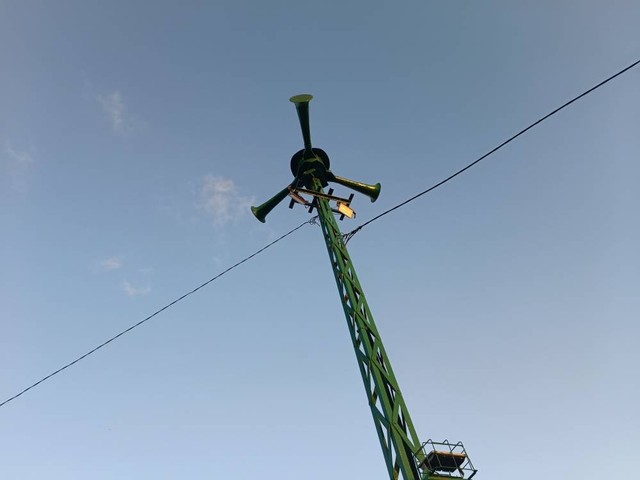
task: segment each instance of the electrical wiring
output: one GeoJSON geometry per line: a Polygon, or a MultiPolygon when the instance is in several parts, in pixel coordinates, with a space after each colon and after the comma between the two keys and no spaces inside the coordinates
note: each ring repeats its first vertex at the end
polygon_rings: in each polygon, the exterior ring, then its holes
{"type": "Polygon", "coordinates": [[[117,334],[80,356],[49,374],[0,403],[0,408],[16,399],[44,382],[84,359],[131,331],[150,320],[157,315],[173,306],[221,277],[232,270],[255,257],[264,251],[300,229],[305,225],[310,224],[316,219],[312,218],[279,237],[265,246],[226,269],[195,288],[172,301],[145,318],[117,334]]]}
{"type": "Polygon", "coordinates": [[[639,64],[640,64],[640,59],[631,64],[575,97],[560,106],[537,120],[531,124],[475,160],[446,178],[404,201],[379,214],[357,227],[353,230],[343,235],[346,244],[352,237],[366,226],[409,203],[430,192],[443,185],[464,172],[476,165],[514,140],[536,126],[575,102],[596,90],[639,64]]]}
{"type": "MultiPolygon", "coordinates": [[[[316,224],[316,217],[306,221],[220,273],[195,288],[172,301],[145,318],[117,334],[80,356],[49,374],[0,403],[0,408],[32,389],[91,355],[117,339],[153,318],[157,315],[183,300],[264,251],[300,229],[306,224],[316,224]]],[[[443,185],[474,166],[528,131],[578,100],[591,93],[639,64],[639,59],[628,66],[568,101],[531,124],[461,169],[423,191],[377,215],[349,232],[343,235],[345,243],[366,226],[443,185]]]]}

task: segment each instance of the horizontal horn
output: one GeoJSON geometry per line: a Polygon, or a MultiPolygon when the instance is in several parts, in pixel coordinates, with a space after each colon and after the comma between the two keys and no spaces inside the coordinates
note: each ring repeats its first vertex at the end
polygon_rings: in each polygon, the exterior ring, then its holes
{"type": "Polygon", "coordinates": [[[288,186],[282,190],[261,205],[256,207],[252,205],[251,210],[254,215],[260,222],[265,223],[266,216],[270,213],[272,209],[276,207],[289,193],[289,186],[288,186]]]}
{"type": "Polygon", "coordinates": [[[374,184],[376,185],[371,185],[337,176],[332,174],[327,180],[339,184],[363,194],[368,196],[372,203],[376,201],[380,193],[381,187],[380,183],[374,184]]]}

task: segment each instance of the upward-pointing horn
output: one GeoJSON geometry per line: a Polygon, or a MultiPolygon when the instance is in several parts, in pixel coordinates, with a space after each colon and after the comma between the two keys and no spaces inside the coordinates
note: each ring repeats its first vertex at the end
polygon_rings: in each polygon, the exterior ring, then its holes
{"type": "Polygon", "coordinates": [[[295,104],[303,136],[304,146],[304,156],[313,155],[311,141],[309,121],[309,103],[313,97],[311,94],[300,94],[290,98],[289,100],[295,104]]]}

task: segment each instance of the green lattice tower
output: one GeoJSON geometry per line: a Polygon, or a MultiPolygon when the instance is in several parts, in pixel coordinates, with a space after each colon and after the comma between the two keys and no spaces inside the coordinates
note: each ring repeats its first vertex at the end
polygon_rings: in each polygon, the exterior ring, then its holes
{"type": "MultiPolygon", "coordinates": [[[[317,207],[320,223],[348,326],[358,365],[363,381],[368,401],[390,479],[395,480],[401,475],[404,480],[419,480],[421,477],[418,471],[414,452],[418,452],[418,460],[422,461],[420,449],[421,445],[377,328],[333,212],[327,199],[319,198],[317,207]]],[[[321,190],[320,182],[316,180],[316,189],[321,190]]]]}
{"type": "Polygon", "coordinates": [[[252,207],[252,212],[263,223],[267,214],[288,195],[292,195],[291,208],[294,200],[307,206],[310,210],[317,209],[320,223],[360,371],[390,480],[442,480],[441,472],[446,471],[446,478],[470,479],[475,473],[470,462],[460,465],[468,461],[461,443],[456,444],[442,443],[450,452],[436,452],[435,447],[428,457],[424,444],[420,442],[364,294],[336,220],[335,214],[342,214],[330,206],[330,201],[336,201],[348,207],[353,196],[346,199],[332,196],[332,189],[327,194],[322,190],[331,182],[335,182],[369,196],[373,202],[379,194],[380,185],[369,185],[335,176],[330,170],[329,156],[322,150],[311,146],[308,111],[308,105],[312,95],[300,95],[290,98],[296,105],[303,135],[304,148],[292,156],[291,169],[294,179],[292,183],[259,207],[252,207]],[[313,203],[308,202],[301,197],[300,193],[312,195],[313,203]],[[468,464],[473,474],[466,477],[464,471],[468,464]],[[453,453],[459,446],[464,454],[453,453]],[[461,476],[453,475],[459,469],[461,476]],[[432,467],[436,461],[439,468],[432,467]]]}

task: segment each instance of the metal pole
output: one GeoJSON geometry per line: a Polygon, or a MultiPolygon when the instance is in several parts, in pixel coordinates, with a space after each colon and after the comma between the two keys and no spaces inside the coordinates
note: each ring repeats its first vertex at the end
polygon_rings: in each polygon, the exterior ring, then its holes
{"type": "MultiPolygon", "coordinates": [[[[327,200],[323,198],[316,198],[320,223],[348,326],[360,371],[390,479],[425,480],[429,477],[425,471],[421,477],[417,465],[425,459],[420,443],[376,326],[335,218],[327,200]]],[[[321,180],[313,179],[313,189],[318,192],[322,192],[321,180]]]]}

